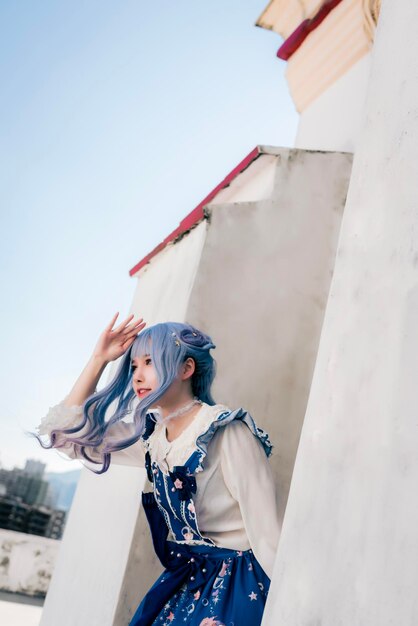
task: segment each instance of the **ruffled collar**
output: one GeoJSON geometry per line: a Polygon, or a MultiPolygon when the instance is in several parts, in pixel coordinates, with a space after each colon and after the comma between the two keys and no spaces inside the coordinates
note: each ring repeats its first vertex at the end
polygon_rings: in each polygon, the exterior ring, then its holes
{"type": "Polygon", "coordinates": [[[191,473],[203,471],[203,462],[207,452],[208,445],[218,428],[223,427],[235,420],[244,421],[252,433],[261,443],[267,456],[270,456],[273,447],[266,432],[257,426],[253,418],[248,412],[241,408],[231,411],[227,406],[219,404],[213,406],[203,403],[201,408],[195,416],[194,420],[182,431],[178,437],[171,442],[167,441],[165,425],[153,422],[152,432],[144,440],[145,447],[150,452],[151,458],[159,464],[167,464],[166,458],[170,454],[172,465],[179,466],[187,464],[191,473]]]}
{"type": "Polygon", "coordinates": [[[156,423],[152,433],[145,439],[144,443],[149,450],[152,458],[158,462],[164,460],[170,452],[175,454],[175,465],[181,465],[185,463],[196,449],[196,439],[203,433],[207,431],[211,424],[220,415],[231,410],[224,405],[217,404],[212,406],[202,402],[201,409],[197,412],[192,422],[171,442],[167,441],[165,424],[156,423]]]}

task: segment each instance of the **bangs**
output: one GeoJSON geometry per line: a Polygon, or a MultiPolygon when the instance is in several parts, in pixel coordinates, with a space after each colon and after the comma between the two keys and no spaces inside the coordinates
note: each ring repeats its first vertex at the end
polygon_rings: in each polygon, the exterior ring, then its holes
{"type": "Polygon", "coordinates": [[[146,355],[151,355],[151,338],[152,332],[151,327],[142,331],[135,340],[131,347],[131,358],[140,358],[146,355]]]}

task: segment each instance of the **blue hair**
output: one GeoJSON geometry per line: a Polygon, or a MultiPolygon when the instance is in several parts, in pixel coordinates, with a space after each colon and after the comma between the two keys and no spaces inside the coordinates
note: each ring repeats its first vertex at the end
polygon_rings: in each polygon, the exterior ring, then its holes
{"type": "MultiPolygon", "coordinates": [[[[138,335],[131,346],[122,357],[115,376],[109,385],[88,397],[83,404],[83,418],[80,424],[70,429],[56,429],[50,432],[50,444],[42,442],[39,435],[35,435],[43,448],[64,447],[67,442],[74,443],[76,454],[95,464],[102,463],[101,470],[91,470],[98,475],[106,472],[110,465],[112,452],[121,450],[135,443],[144,434],[146,425],[146,416],[168,389],[178,374],[180,367],[189,357],[195,361],[195,370],[191,378],[192,392],[198,399],[210,405],[216,404],[210,392],[216,371],[216,364],[209,351],[215,347],[210,337],[191,325],[173,322],[165,322],[146,328],[138,335]],[[133,389],[131,359],[149,354],[155,368],[159,384],[158,388],[138,403],[133,413],[134,433],[131,437],[112,443],[106,440],[106,435],[112,426],[133,410],[133,402],[137,396],[133,389]],[[85,448],[100,447],[101,460],[97,461],[88,456],[85,448]],[[108,410],[114,402],[116,406],[110,418],[106,419],[108,410]],[[88,424],[88,428],[81,438],[75,434],[88,424]],[[59,433],[66,435],[61,443],[56,439],[59,433]]],[[[151,413],[153,420],[159,419],[151,413]]]]}

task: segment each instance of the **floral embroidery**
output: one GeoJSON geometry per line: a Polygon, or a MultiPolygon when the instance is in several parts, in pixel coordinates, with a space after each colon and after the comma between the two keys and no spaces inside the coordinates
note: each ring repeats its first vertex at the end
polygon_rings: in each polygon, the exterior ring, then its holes
{"type": "Polygon", "coordinates": [[[194,537],[193,533],[191,529],[186,528],[182,530],[182,532],[183,536],[186,543],[190,543],[193,539],[194,537]]]}
{"type": "Polygon", "coordinates": [[[194,476],[190,474],[186,466],[175,466],[169,474],[173,482],[174,487],[177,491],[179,495],[180,500],[184,501],[188,500],[192,497],[192,493],[196,493],[196,480],[194,476]]]}

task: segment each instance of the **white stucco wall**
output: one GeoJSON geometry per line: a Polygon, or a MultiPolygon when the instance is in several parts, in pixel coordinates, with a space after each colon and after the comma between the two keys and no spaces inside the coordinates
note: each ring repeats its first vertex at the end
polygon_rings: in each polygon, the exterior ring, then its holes
{"type": "Polygon", "coordinates": [[[42,606],[35,606],[28,604],[23,604],[0,599],[0,623],[5,626],[39,626],[42,612],[42,606]]]}
{"type": "Polygon", "coordinates": [[[36,596],[46,594],[54,567],[60,545],[60,541],[53,539],[12,531],[0,529],[0,590],[36,596]]]}
{"type": "Polygon", "coordinates": [[[223,203],[256,201],[270,198],[273,192],[274,182],[279,149],[271,147],[260,147],[261,154],[250,166],[241,173],[226,187],[216,194],[210,203],[223,203]]]}
{"type": "Polygon", "coordinates": [[[370,72],[370,61],[371,55],[367,54],[309,105],[300,116],[295,142],[296,148],[338,151],[355,152],[364,119],[364,108],[370,72]]]}
{"type": "Polygon", "coordinates": [[[132,304],[131,311],[142,315],[149,325],[170,319],[174,321],[183,321],[187,308],[187,304],[194,282],[206,236],[207,222],[203,221],[194,228],[177,243],[170,244],[151,260],[149,264],[140,270],[132,304]]]}
{"type": "Polygon", "coordinates": [[[399,3],[383,0],[374,48],[364,130],[357,149],[331,289],[309,403],[299,448],[264,625],[379,626],[416,626],[418,619],[416,584],[418,577],[418,508],[416,494],[418,479],[418,398],[416,373],[418,368],[418,45],[416,34],[418,7],[416,0],[399,3]]]}

